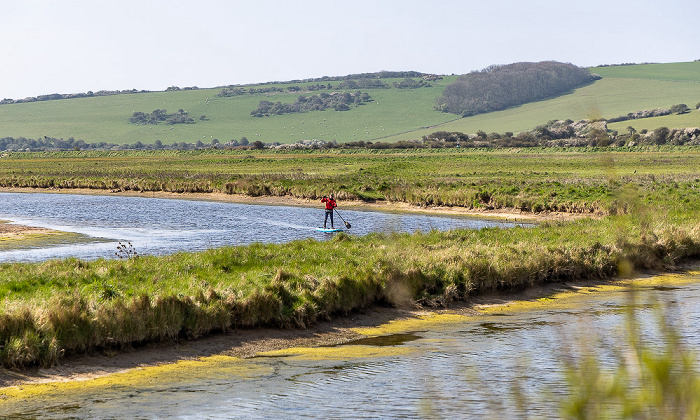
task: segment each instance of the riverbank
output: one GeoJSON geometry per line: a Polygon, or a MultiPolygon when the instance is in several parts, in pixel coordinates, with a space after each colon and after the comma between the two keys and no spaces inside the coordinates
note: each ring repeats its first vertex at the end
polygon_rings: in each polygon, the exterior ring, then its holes
{"type": "MultiPolygon", "coordinates": [[[[266,328],[241,329],[227,333],[216,334],[198,340],[173,343],[145,345],[120,352],[95,353],[87,355],[77,355],[66,358],[57,366],[46,368],[28,368],[13,370],[0,368],[0,388],[91,380],[137,369],[176,364],[180,362],[199,360],[219,355],[242,358],[247,358],[269,352],[294,348],[314,348],[346,344],[364,338],[403,333],[426,328],[431,324],[491,315],[495,313],[514,313],[541,309],[545,304],[549,307],[566,305],[597,294],[607,293],[632,286],[645,287],[680,287],[684,284],[698,282],[696,277],[700,264],[687,265],[672,273],[653,273],[641,274],[632,279],[621,279],[537,285],[524,290],[498,293],[488,293],[475,296],[468,302],[453,304],[450,308],[437,310],[410,306],[397,307],[377,306],[330,321],[322,321],[306,329],[288,329],[266,328]]],[[[3,393],[0,389],[0,403],[3,393]]]]}

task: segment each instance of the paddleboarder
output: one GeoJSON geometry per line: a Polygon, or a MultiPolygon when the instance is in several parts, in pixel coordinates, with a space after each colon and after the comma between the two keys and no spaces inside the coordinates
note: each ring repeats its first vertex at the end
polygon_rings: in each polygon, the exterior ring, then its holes
{"type": "Polygon", "coordinates": [[[326,229],[327,221],[330,215],[331,227],[334,229],[333,213],[334,209],[337,205],[336,200],[335,202],[334,197],[332,194],[329,196],[324,196],[321,200],[322,203],[325,203],[325,214],[323,228],[326,229]]]}

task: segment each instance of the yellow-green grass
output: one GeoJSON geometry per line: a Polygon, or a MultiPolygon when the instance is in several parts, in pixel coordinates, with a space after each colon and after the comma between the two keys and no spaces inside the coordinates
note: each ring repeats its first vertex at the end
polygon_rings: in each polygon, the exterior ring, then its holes
{"type": "Polygon", "coordinates": [[[544,225],[538,228],[492,229],[368,236],[355,239],[342,234],[329,243],[307,240],[278,245],[262,244],[161,257],[88,262],[71,259],[32,264],[2,264],[0,272],[0,360],[7,366],[55,363],[62,354],[127,347],[135,343],[190,338],[237,327],[272,326],[301,326],[380,303],[401,304],[417,301],[427,305],[444,305],[480,292],[531,286],[535,283],[603,278],[617,274],[620,267],[657,268],[700,256],[700,234],[697,223],[698,204],[686,205],[682,213],[661,211],[653,213],[640,210],[632,215],[613,217],[600,221],[589,220],[544,225]]]}
{"type": "Polygon", "coordinates": [[[600,75],[606,78],[634,78],[650,80],[686,81],[700,83],[700,61],[689,62],[646,64],[623,66],[596,67],[591,69],[592,72],[600,75]]]}

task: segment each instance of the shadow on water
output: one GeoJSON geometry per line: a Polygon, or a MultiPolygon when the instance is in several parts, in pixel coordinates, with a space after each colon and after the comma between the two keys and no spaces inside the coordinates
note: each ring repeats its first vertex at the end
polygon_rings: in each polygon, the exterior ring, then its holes
{"type": "MultiPolygon", "coordinates": [[[[377,346],[397,346],[422,338],[415,333],[403,333],[401,334],[396,334],[374,337],[370,337],[353,340],[343,344],[341,346],[352,345],[377,346]]],[[[331,347],[336,347],[341,345],[332,345],[331,347]]]]}

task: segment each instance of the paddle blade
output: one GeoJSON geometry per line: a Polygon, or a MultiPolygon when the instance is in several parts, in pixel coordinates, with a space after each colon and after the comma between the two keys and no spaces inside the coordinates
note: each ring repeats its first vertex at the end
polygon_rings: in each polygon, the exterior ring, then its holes
{"type": "Polygon", "coordinates": [[[351,224],[347,222],[345,222],[345,225],[347,229],[350,229],[351,228],[351,224]]]}

